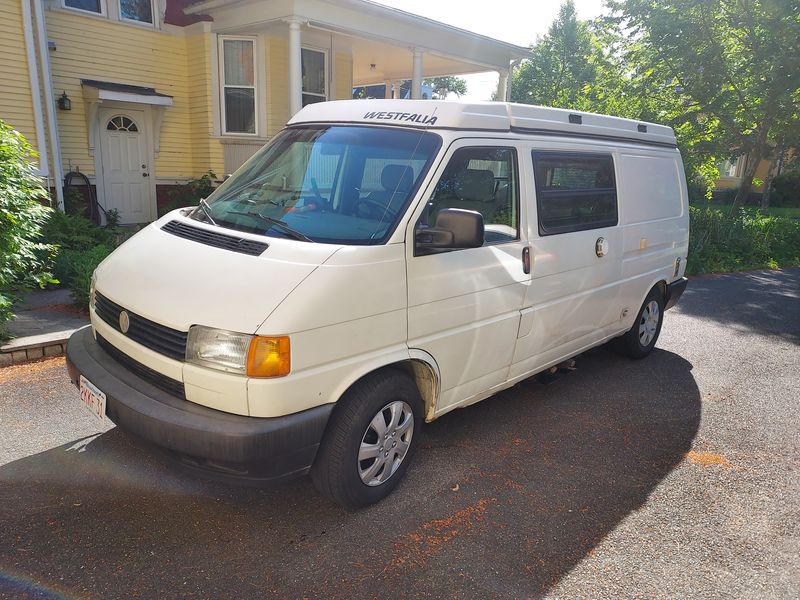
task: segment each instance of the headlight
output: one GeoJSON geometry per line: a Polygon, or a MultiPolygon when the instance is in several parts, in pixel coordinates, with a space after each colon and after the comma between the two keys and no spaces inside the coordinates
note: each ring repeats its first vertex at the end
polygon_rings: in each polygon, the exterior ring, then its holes
{"type": "Polygon", "coordinates": [[[89,301],[89,305],[91,309],[95,309],[96,297],[96,270],[92,275],[90,280],[89,301]]]}
{"type": "Polygon", "coordinates": [[[251,377],[274,377],[286,375],[290,372],[290,351],[289,338],[285,336],[277,337],[254,336],[210,328],[197,325],[189,329],[186,350],[186,361],[210,368],[247,375],[251,377]]]}

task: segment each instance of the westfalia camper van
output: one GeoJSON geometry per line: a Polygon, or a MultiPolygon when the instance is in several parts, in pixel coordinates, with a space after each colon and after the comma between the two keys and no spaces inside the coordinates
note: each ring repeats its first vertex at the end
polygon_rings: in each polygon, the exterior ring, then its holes
{"type": "Polygon", "coordinates": [[[423,423],[481,400],[608,340],[635,359],[650,354],[658,338],[664,314],[684,292],[689,223],[685,175],[671,128],[594,114],[514,104],[392,100],[326,102],[307,106],[272,140],[198,206],[173,211],[141,231],[111,254],[96,270],[91,289],[91,326],[74,333],[68,345],[68,369],[84,403],[132,434],[170,451],[186,464],[227,476],[269,481],[310,472],[318,490],[349,508],[367,505],[388,495],[409,468],[423,423]]]}

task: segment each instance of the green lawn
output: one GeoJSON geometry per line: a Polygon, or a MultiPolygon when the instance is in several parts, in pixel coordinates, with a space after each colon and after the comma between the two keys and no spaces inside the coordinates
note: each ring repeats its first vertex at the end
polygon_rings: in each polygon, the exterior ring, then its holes
{"type": "MultiPolygon", "coordinates": [[[[800,207],[771,207],[765,211],[759,207],[747,206],[746,210],[755,212],[756,211],[760,211],[768,216],[795,218],[800,219],[800,207]]],[[[730,211],[731,205],[727,205],[711,204],[703,202],[696,202],[691,204],[693,206],[699,208],[710,208],[722,212],[729,213],[730,211]]]]}

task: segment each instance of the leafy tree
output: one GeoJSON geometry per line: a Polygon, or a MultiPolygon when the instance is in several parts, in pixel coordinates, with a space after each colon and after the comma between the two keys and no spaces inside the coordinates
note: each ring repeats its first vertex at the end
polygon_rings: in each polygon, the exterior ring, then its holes
{"type": "Polygon", "coordinates": [[[448,93],[455,93],[459,98],[467,93],[467,82],[462,78],[451,76],[438,77],[424,79],[423,84],[432,87],[435,95],[439,98],[445,98],[448,93]]]}
{"type": "Polygon", "coordinates": [[[771,147],[795,127],[800,113],[800,8],[795,0],[613,0],[608,3],[627,32],[630,44],[636,48],[631,55],[652,81],[662,83],[660,95],[682,100],[686,118],[678,119],[687,128],[700,122],[705,138],[710,131],[716,140],[727,147],[729,155],[748,154],[749,158],[733,208],[741,206],[749,195],[757,166],[762,158],[769,157],[771,147]]]}
{"type": "Polygon", "coordinates": [[[606,17],[593,22],[577,20],[573,3],[569,0],[561,7],[558,16],[545,35],[532,46],[530,57],[516,70],[512,79],[511,97],[513,101],[587,111],[670,125],[674,128],[689,179],[705,183],[706,188],[717,176],[716,166],[726,155],[727,147],[719,135],[719,120],[705,112],[689,98],[681,87],[653,65],[659,63],[651,49],[639,36],[623,33],[620,17],[606,17]]]}
{"type": "Polygon", "coordinates": [[[12,293],[28,287],[43,286],[52,281],[50,266],[55,253],[55,246],[38,242],[42,226],[52,211],[42,204],[38,201],[48,195],[41,186],[39,178],[35,175],[34,166],[30,159],[35,153],[23,136],[0,120],[0,338],[7,337],[6,323],[11,319],[12,293]]]}
{"type": "Polygon", "coordinates": [[[557,18],[551,25],[547,34],[539,38],[531,48],[530,55],[513,73],[510,97],[512,101],[540,105],[575,108],[586,84],[596,81],[598,67],[597,63],[602,53],[595,37],[591,34],[588,22],[578,21],[573,0],[567,0],[561,7],[557,18]]]}

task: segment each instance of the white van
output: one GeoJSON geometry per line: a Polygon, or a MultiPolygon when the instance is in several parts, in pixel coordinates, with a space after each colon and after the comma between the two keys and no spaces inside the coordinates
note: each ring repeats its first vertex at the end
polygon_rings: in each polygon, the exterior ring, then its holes
{"type": "Polygon", "coordinates": [[[198,207],[174,210],[127,241],[97,268],[91,292],[91,327],[75,332],[68,345],[68,368],[83,401],[124,429],[179,456],[184,463],[227,476],[269,480],[310,472],[319,491],[349,507],[365,506],[390,494],[410,464],[422,423],[481,400],[614,337],[619,348],[633,357],[647,356],[657,341],[664,313],[683,292],[689,228],[685,175],[673,132],[669,127],[592,114],[515,104],[393,100],[353,101],[311,104],[198,207]]]}

